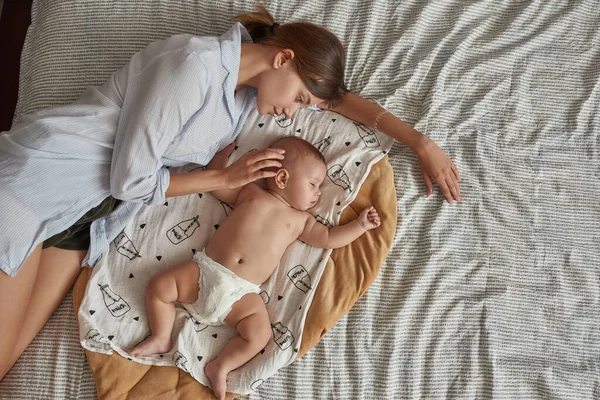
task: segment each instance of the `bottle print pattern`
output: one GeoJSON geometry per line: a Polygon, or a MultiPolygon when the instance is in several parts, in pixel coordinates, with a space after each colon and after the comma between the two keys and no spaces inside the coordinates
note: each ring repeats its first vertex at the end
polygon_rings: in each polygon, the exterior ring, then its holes
{"type": "Polygon", "coordinates": [[[171,242],[172,243],[177,245],[178,244],[192,236],[193,234],[200,225],[199,220],[198,222],[199,217],[197,214],[194,218],[188,219],[181,222],[169,229],[166,233],[166,235],[171,242]]]}
{"type": "Polygon", "coordinates": [[[108,284],[104,285],[98,284],[102,293],[105,305],[113,317],[117,318],[122,316],[130,311],[130,307],[128,303],[110,289],[108,284]]]}

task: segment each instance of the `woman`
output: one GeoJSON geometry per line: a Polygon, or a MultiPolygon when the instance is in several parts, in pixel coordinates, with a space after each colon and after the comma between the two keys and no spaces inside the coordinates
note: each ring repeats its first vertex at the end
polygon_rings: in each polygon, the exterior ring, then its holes
{"type": "Polygon", "coordinates": [[[83,263],[92,265],[143,204],[164,204],[166,198],[219,189],[238,187],[257,179],[272,176],[263,168],[279,166],[284,153],[276,148],[249,153],[224,170],[170,173],[167,167],[193,163],[206,165],[216,152],[235,139],[250,111],[256,107],[261,114],[285,114],[290,119],[299,107],[316,106],[329,109],[381,131],[402,142],[417,154],[429,194],[435,179],[448,201],[459,200],[458,173],[452,162],[435,143],[377,105],[345,90],[343,85],[344,51],[340,41],[329,31],[306,22],[278,25],[263,7],[257,12],[237,17],[240,22],[220,37],[175,36],[153,43],[137,54],[102,86],[89,88],[72,104],[42,111],[25,117],[22,122],[0,136],[0,218],[5,229],[0,241],[0,378],[4,376],[48,319],[74,282],[83,263]]]}

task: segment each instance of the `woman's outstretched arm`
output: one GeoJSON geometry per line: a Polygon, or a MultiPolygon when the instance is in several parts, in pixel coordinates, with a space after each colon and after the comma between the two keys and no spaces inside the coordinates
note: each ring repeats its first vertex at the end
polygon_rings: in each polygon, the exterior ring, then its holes
{"type": "Polygon", "coordinates": [[[459,175],[458,170],[452,161],[442,149],[432,140],[384,109],[378,104],[363,98],[353,92],[349,92],[344,95],[343,102],[334,108],[329,108],[323,102],[319,107],[331,110],[370,127],[375,128],[407,146],[418,156],[422,174],[425,181],[428,195],[432,193],[432,179],[437,183],[448,202],[460,201],[459,175]]]}

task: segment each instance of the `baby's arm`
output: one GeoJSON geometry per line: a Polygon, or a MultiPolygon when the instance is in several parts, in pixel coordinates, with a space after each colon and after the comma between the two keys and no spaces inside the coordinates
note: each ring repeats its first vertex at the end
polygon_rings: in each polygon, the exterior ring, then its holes
{"type": "Polygon", "coordinates": [[[299,238],[301,241],[314,246],[327,249],[333,249],[342,247],[348,245],[359,237],[365,232],[380,226],[380,219],[374,207],[371,206],[364,209],[356,219],[347,224],[338,226],[330,229],[316,221],[312,215],[308,214],[304,229],[299,238]]]}

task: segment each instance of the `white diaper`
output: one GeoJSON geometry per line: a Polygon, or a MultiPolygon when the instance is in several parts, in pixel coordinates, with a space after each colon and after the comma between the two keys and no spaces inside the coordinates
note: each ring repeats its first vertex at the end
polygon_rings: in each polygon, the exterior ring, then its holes
{"type": "Polygon", "coordinates": [[[190,312],[195,320],[200,323],[210,325],[221,325],[231,310],[233,304],[245,295],[249,293],[260,293],[261,290],[259,286],[240,277],[224,266],[207,256],[204,250],[195,254],[193,259],[198,265],[200,271],[198,299],[194,303],[182,304],[185,309],[190,312]]]}

